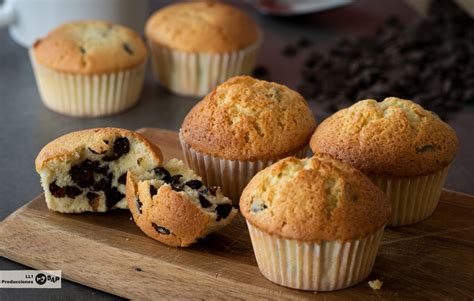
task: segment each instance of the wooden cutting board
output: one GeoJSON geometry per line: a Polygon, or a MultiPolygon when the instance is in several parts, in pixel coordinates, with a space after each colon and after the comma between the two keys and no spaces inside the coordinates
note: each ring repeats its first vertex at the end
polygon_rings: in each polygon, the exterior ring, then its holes
{"type": "MultiPolygon", "coordinates": [[[[36,269],[60,269],[64,278],[88,286],[127,298],[140,299],[167,299],[186,298],[209,299],[317,299],[336,300],[349,298],[353,300],[423,298],[432,299],[472,299],[474,295],[474,196],[444,190],[437,210],[429,219],[416,225],[386,230],[373,271],[367,280],[380,279],[384,281],[383,289],[375,291],[371,289],[365,281],[353,287],[335,292],[318,293],[293,290],[278,286],[265,279],[260,273],[256,264],[247,230],[242,217],[236,219],[232,224],[189,248],[179,249],[168,247],[145,236],[134,224],[128,211],[118,210],[102,214],[94,213],[76,215],[60,214],[47,210],[43,197],[39,196],[15,212],[0,223],[0,255],[36,269]]],[[[162,148],[165,159],[182,156],[178,142],[177,133],[158,129],[143,129],[142,133],[162,148]]]]}

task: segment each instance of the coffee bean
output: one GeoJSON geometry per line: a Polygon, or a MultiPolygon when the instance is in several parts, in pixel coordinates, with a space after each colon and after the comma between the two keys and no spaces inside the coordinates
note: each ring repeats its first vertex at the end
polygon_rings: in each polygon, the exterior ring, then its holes
{"type": "Polygon", "coordinates": [[[125,185],[126,183],[126,178],[127,174],[126,172],[122,174],[117,180],[118,183],[121,184],[125,185]]]}
{"type": "Polygon", "coordinates": [[[208,208],[212,206],[212,203],[208,201],[206,197],[201,194],[199,194],[199,198],[200,204],[202,208],[208,208]]]}
{"type": "Polygon", "coordinates": [[[282,55],[286,57],[292,57],[296,56],[298,52],[297,48],[291,45],[287,45],[282,51],[282,55]]]}
{"type": "Polygon", "coordinates": [[[61,198],[66,196],[66,192],[64,188],[58,186],[54,180],[53,182],[49,184],[49,190],[53,196],[57,198],[61,198]]]}
{"type": "Polygon", "coordinates": [[[158,233],[165,235],[169,235],[171,233],[169,229],[166,228],[158,225],[154,223],[152,223],[152,225],[158,233]]]}
{"type": "Polygon", "coordinates": [[[171,179],[171,176],[169,172],[166,168],[162,167],[157,167],[152,171],[154,171],[159,180],[161,180],[165,182],[166,183],[170,183],[171,179]]]}
{"type": "Polygon", "coordinates": [[[218,206],[217,204],[216,210],[217,216],[216,221],[219,221],[228,217],[228,216],[232,210],[232,205],[228,204],[219,204],[218,206]]]}
{"type": "Polygon", "coordinates": [[[203,185],[203,184],[200,180],[194,179],[195,180],[190,180],[184,183],[184,185],[185,185],[191,188],[192,189],[198,189],[202,187],[203,185]]]}

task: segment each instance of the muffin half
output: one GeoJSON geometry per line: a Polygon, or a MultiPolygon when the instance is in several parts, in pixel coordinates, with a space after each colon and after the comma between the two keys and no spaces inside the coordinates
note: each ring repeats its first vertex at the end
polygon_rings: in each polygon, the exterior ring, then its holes
{"type": "Polygon", "coordinates": [[[216,231],[230,223],[238,212],[232,205],[232,201],[223,195],[219,187],[206,187],[198,176],[191,170],[185,167],[183,162],[173,158],[163,166],[156,167],[152,175],[139,173],[130,171],[127,177],[127,200],[134,220],[138,227],[147,235],[167,245],[178,247],[186,247],[212,232],[216,231]]]}

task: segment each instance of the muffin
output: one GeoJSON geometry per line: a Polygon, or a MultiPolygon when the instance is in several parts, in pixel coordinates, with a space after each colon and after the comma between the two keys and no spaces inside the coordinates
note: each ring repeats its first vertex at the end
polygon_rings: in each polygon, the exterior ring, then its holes
{"type": "Polygon", "coordinates": [[[208,185],[216,185],[222,187],[223,192],[233,200],[238,201],[241,192],[245,186],[258,171],[287,156],[305,157],[309,140],[316,126],[316,122],[305,100],[301,95],[285,86],[270,82],[255,79],[248,76],[238,76],[230,79],[216,88],[194,107],[186,116],[180,130],[180,140],[187,164],[199,174],[208,185]]]}
{"type": "Polygon", "coordinates": [[[371,99],[361,101],[332,115],[319,125],[311,139],[311,147],[314,153],[328,153],[356,167],[370,177],[387,195],[392,204],[393,211],[389,226],[400,226],[416,223],[430,216],[436,208],[449,167],[455,156],[458,146],[456,134],[450,126],[439,119],[435,114],[408,100],[391,97],[381,102],[371,99]]]}
{"type": "Polygon", "coordinates": [[[237,209],[233,208],[231,200],[224,196],[219,187],[207,188],[193,171],[185,167],[184,163],[176,159],[172,159],[163,166],[155,167],[153,175],[139,178],[137,173],[130,171],[127,176],[126,193],[128,204],[134,220],[138,227],[148,236],[170,246],[179,247],[186,247],[212,232],[216,231],[230,223],[237,213],[237,209]]]}
{"type": "Polygon", "coordinates": [[[317,154],[311,158],[299,159],[292,157],[286,158],[259,172],[250,182],[243,192],[240,201],[240,209],[247,222],[256,259],[260,270],[265,277],[277,284],[297,289],[323,291],[336,290],[351,286],[364,280],[372,270],[383,232],[390,215],[390,204],[383,192],[362,173],[351,166],[324,154],[317,154]]]}
{"type": "Polygon", "coordinates": [[[151,49],[154,74],[156,78],[162,85],[176,94],[188,96],[202,96],[208,93],[216,86],[232,76],[245,74],[249,74],[253,69],[262,37],[261,31],[255,22],[241,10],[226,4],[215,2],[185,2],[171,5],[159,10],[151,16],[147,22],[145,32],[151,49]]]}
{"type": "Polygon", "coordinates": [[[143,85],[147,55],[146,46],[139,35],[130,29],[122,26],[100,21],[80,21],[62,25],[53,30],[43,39],[38,40],[30,50],[30,56],[39,91],[44,104],[50,109],[59,113],[73,116],[90,117],[102,116],[117,113],[131,107],[138,101],[143,85]]]}
{"type": "Polygon", "coordinates": [[[137,133],[123,129],[113,128],[98,128],[69,133],[56,139],[46,145],[37,156],[35,163],[37,171],[40,175],[47,205],[50,210],[66,213],[97,212],[104,212],[110,209],[120,208],[127,209],[127,202],[125,198],[125,187],[127,172],[131,171],[143,177],[153,175],[153,169],[161,165],[162,159],[160,150],[137,133]]]}

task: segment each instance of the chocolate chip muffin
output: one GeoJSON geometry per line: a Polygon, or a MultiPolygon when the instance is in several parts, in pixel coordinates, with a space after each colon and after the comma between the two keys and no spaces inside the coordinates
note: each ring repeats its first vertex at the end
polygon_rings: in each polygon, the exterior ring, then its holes
{"type": "Polygon", "coordinates": [[[128,204],[134,220],[138,227],[148,236],[170,246],[179,247],[186,247],[210,233],[218,230],[231,222],[237,213],[237,209],[233,208],[231,200],[224,196],[219,187],[206,187],[198,176],[191,170],[185,167],[184,162],[174,159],[168,162],[163,166],[156,167],[152,175],[147,174],[141,175],[132,171],[127,174],[126,195],[128,204]]]}
{"type": "Polygon", "coordinates": [[[280,159],[292,155],[299,157],[305,157],[309,140],[316,125],[315,120],[305,100],[301,95],[285,86],[276,83],[258,80],[248,76],[238,76],[230,79],[217,87],[193,108],[186,116],[180,131],[180,140],[185,156],[187,164],[201,175],[207,184],[221,186],[225,194],[234,200],[238,200],[241,192],[250,179],[260,170],[280,159]]]}
{"type": "Polygon", "coordinates": [[[311,158],[299,159],[292,157],[286,158],[259,172],[250,182],[243,192],[240,201],[241,212],[246,219],[259,269],[266,278],[280,285],[298,289],[324,291],[341,289],[359,283],[368,276],[372,269],[384,228],[390,217],[390,204],[383,192],[362,173],[351,166],[325,154],[317,154],[311,158]]]}
{"type": "Polygon", "coordinates": [[[123,129],[113,128],[98,128],[69,133],[56,139],[48,144],[41,150],[36,159],[36,170],[40,175],[47,205],[49,209],[64,213],[79,213],[88,211],[101,212],[116,208],[127,209],[127,203],[125,197],[125,191],[126,175],[129,170],[142,175],[151,175],[154,168],[161,165],[161,153],[159,149],[150,143],[143,137],[137,133],[123,129]]]}
{"type": "Polygon", "coordinates": [[[134,105],[138,100],[143,84],[147,54],[146,46],[140,36],[132,30],[122,26],[100,21],[81,21],[63,24],[51,32],[44,38],[37,41],[30,50],[30,54],[37,83],[41,97],[45,105],[52,110],[63,114],[75,116],[101,116],[120,112],[134,105]]]}
{"type": "Polygon", "coordinates": [[[348,108],[339,111],[321,123],[313,135],[310,144],[314,153],[327,153],[353,165],[368,175],[388,196],[392,203],[393,213],[389,225],[398,226],[416,223],[430,216],[436,208],[439,198],[449,167],[455,156],[458,146],[456,134],[450,126],[439,119],[435,114],[408,100],[391,97],[381,102],[371,99],[360,101],[348,108]]]}
{"type": "Polygon", "coordinates": [[[145,32],[152,51],[152,57],[155,76],[162,85],[177,94],[193,96],[203,96],[216,86],[232,76],[244,74],[248,74],[252,71],[262,36],[261,31],[255,22],[244,12],[232,6],[217,2],[200,2],[196,1],[173,4],[159,10],[151,16],[147,22],[145,32]]]}

